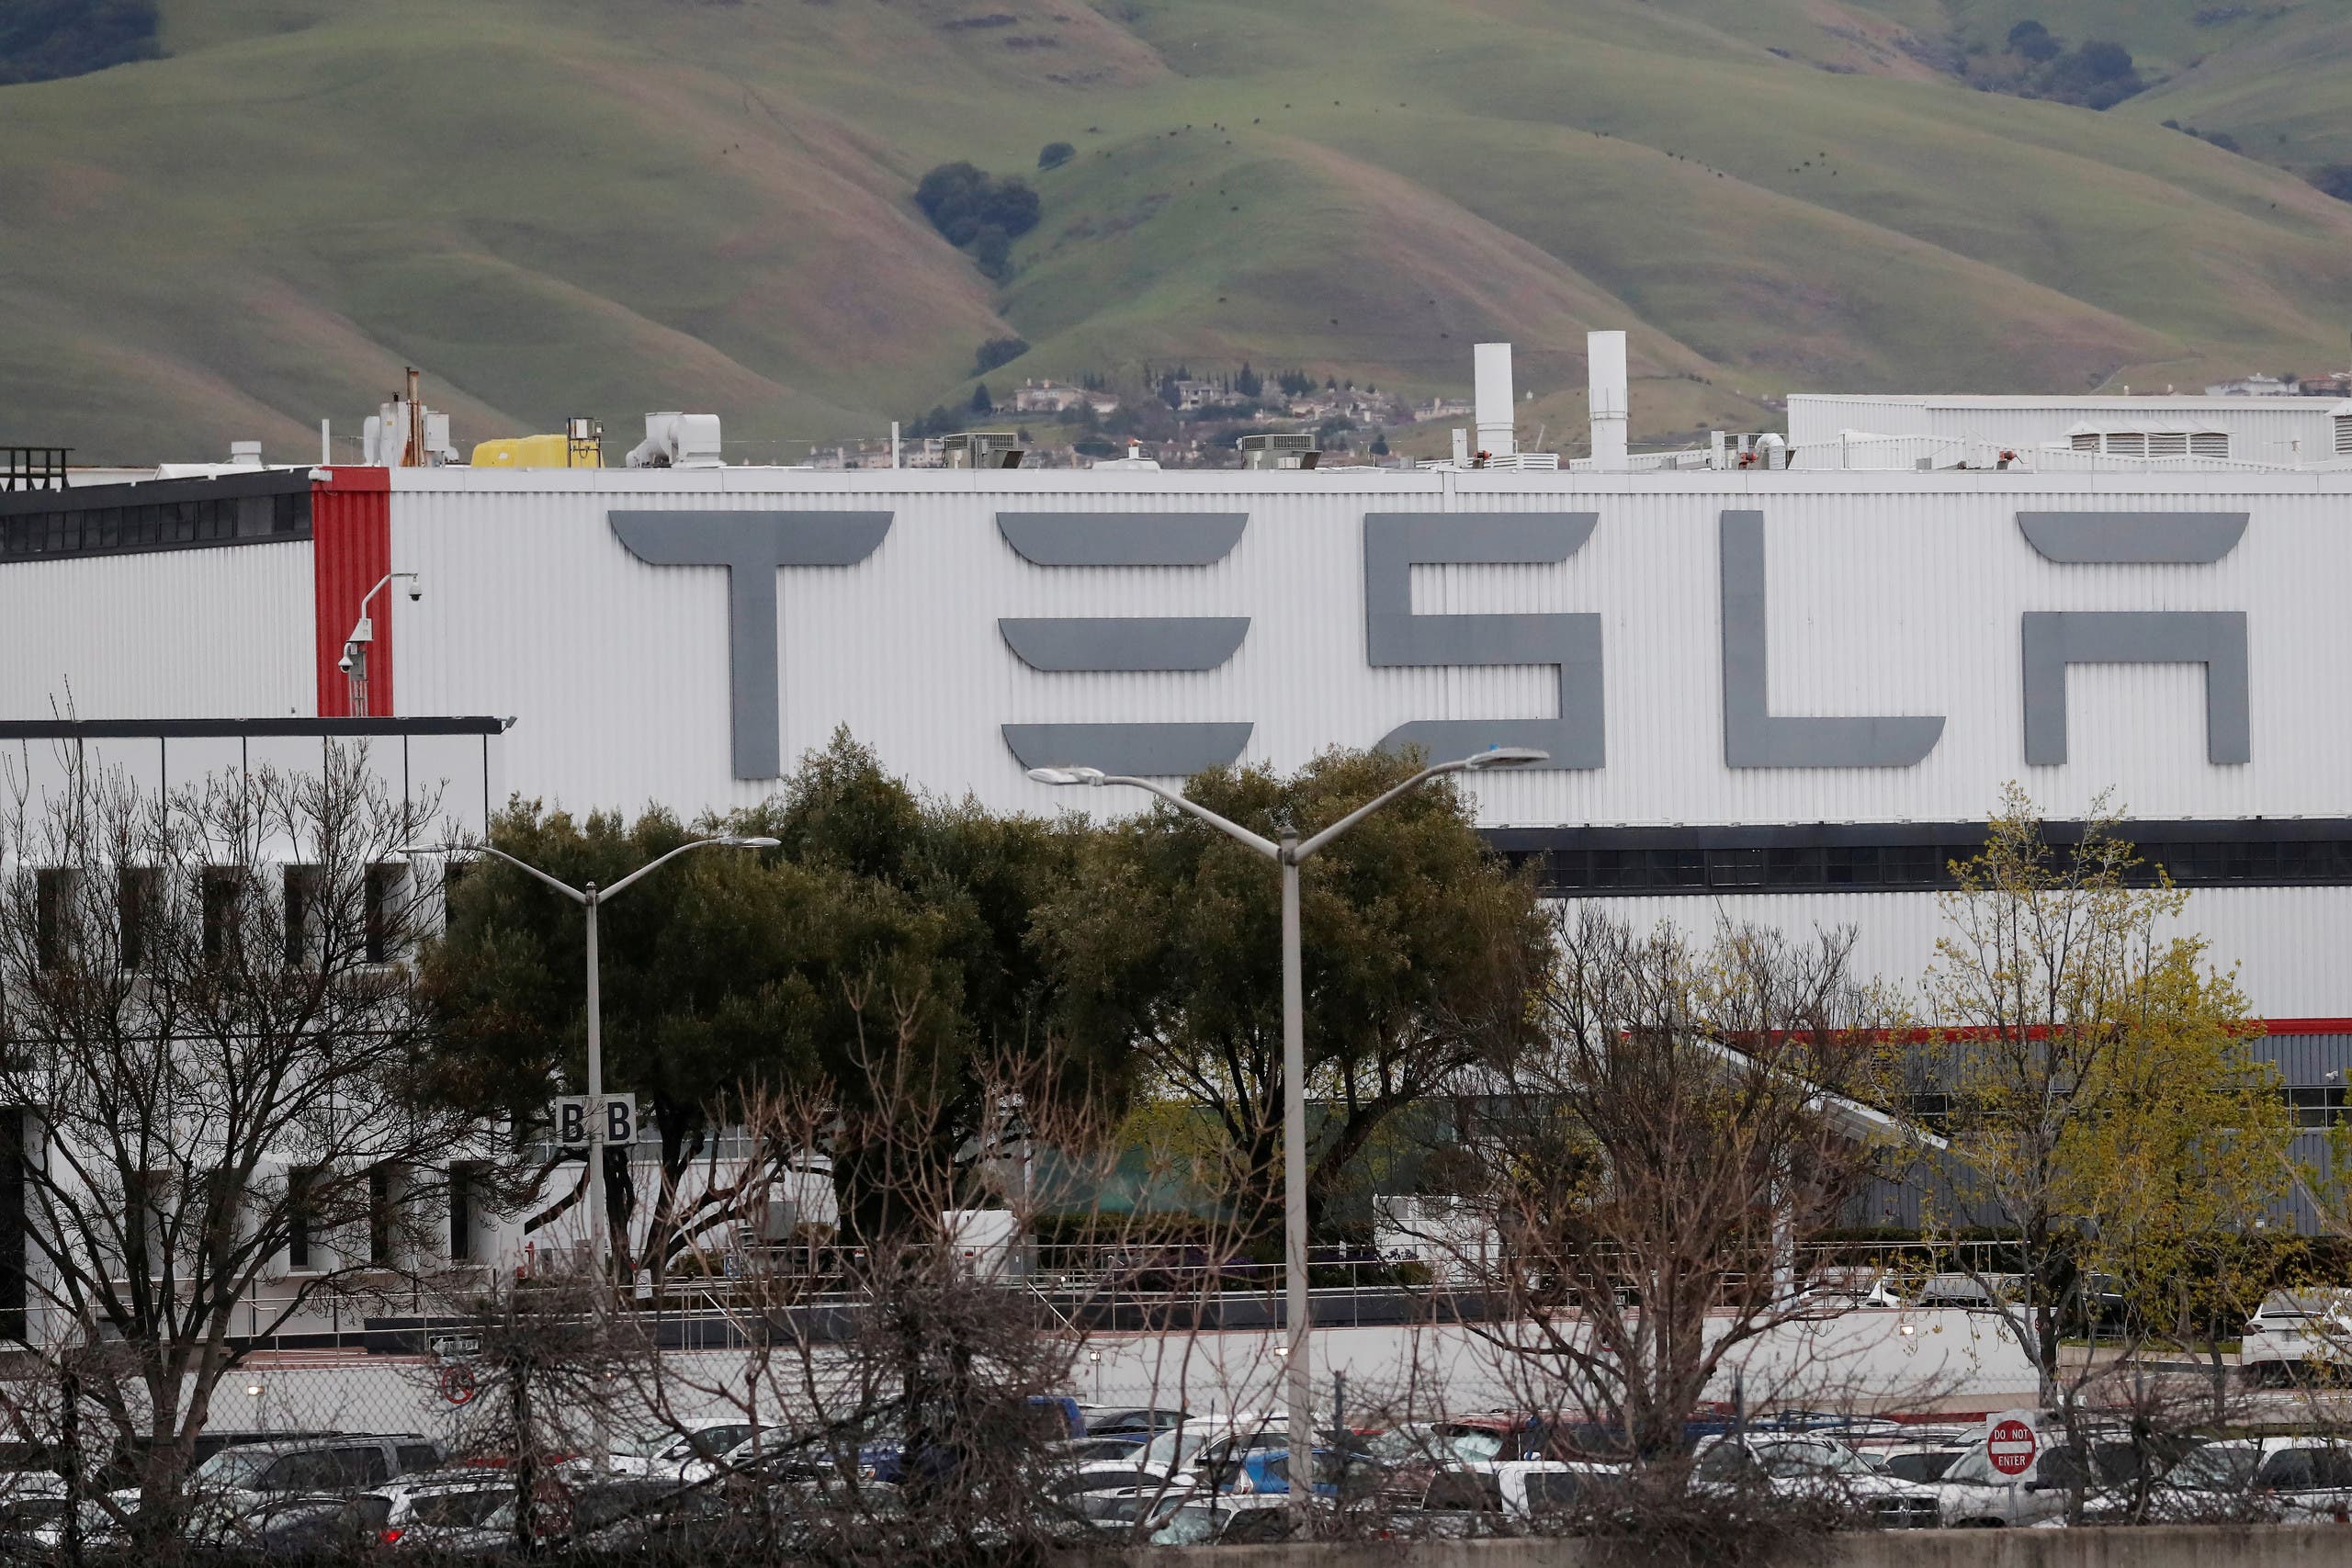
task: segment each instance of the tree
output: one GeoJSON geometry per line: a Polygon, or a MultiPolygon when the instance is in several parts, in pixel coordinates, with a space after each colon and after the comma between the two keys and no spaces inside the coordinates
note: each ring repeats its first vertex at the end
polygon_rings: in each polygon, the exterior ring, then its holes
{"type": "Polygon", "coordinates": [[[2009,51],[2036,64],[2048,61],[2062,51],[2063,46],[2040,20],[2027,19],[2017,23],[2009,30],[2007,39],[2009,51]]]}
{"type": "Polygon", "coordinates": [[[2292,1179],[2286,1154],[2292,1133],[2271,1068],[2251,1053],[2259,1032],[2232,978],[2208,969],[2201,938],[2165,933],[2184,917],[2187,897],[2159,874],[2146,886],[2112,817],[2098,808],[2075,844],[2052,843],[2031,800],[2010,785],[1981,854],[1956,868],[1960,889],[1945,897],[1946,930],[1923,993],[1936,1032],[1911,1069],[1939,1100],[1950,1151],[1939,1160],[1953,1211],[1933,1217],[1941,1229],[1988,1223],[2007,1234],[2018,1273],[2012,1288],[1977,1252],[1961,1265],[1985,1287],[1998,1321],[2040,1371],[2043,1401],[2075,1423],[2087,1368],[2067,1376],[2060,1342],[2094,1307],[2093,1276],[2112,1275],[2139,1303],[2135,1330],[2211,1307],[2178,1296],[2179,1270],[2198,1253],[2243,1235],[2292,1179]]]}
{"type": "Polygon", "coordinates": [[[1003,336],[985,341],[976,352],[975,375],[983,375],[1028,353],[1030,346],[1026,341],[1017,336],[1003,336]]]}
{"type": "Polygon", "coordinates": [[[984,275],[1000,281],[1010,273],[1011,237],[1001,225],[991,223],[981,227],[971,242],[971,248],[976,263],[984,275]]]}
{"type": "Polygon", "coordinates": [[[969,412],[975,414],[985,415],[992,413],[996,407],[985,381],[976,385],[968,404],[969,412]]]}
{"type": "Polygon", "coordinates": [[[158,7],[154,0],[21,0],[0,12],[0,85],[57,79],[99,71],[117,64],[160,57],[158,7]]]}
{"type": "Polygon", "coordinates": [[[1263,378],[1245,361],[1233,380],[1233,389],[1244,397],[1255,400],[1261,395],[1263,390],[1263,378]]]}
{"type": "Polygon", "coordinates": [[[2340,164],[2324,166],[2310,176],[2310,183],[2324,193],[2342,201],[2352,202],[2352,164],[2340,164]]]}
{"type": "MultiPolygon", "coordinates": [[[[133,1462],[135,1541],[168,1540],[185,1514],[184,1480],[221,1377],[326,1298],[369,1299],[435,1266],[430,1212],[452,1158],[491,1156],[483,1130],[469,1115],[435,1106],[418,1073],[435,1028],[407,963],[424,903],[397,851],[428,830],[438,807],[393,795],[362,750],[330,742],[319,773],[223,773],[158,794],[69,757],[63,785],[45,801],[19,793],[0,822],[8,870],[0,886],[0,1097],[10,1108],[32,1268],[20,1272],[27,1307],[7,1331],[66,1394],[58,1441],[86,1452],[85,1407],[133,1462]]],[[[85,1468],[69,1450],[68,1486],[80,1486],[85,1468]]]]}
{"type": "Polygon", "coordinates": [[[1037,166],[1040,171],[1051,170],[1069,162],[1075,155],[1075,146],[1066,141],[1055,141],[1045,144],[1038,154],[1037,166]]]}
{"type": "MultiPolygon", "coordinates": [[[[1039,821],[923,803],[843,734],[809,756],[768,804],[695,829],[776,836],[781,848],[757,855],[696,855],[635,887],[603,912],[604,1036],[606,1084],[645,1096],[661,1139],[661,1187],[645,1250],[657,1273],[711,1229],[732,1222],[731,1191],[715,1191],[681,1209],[678,1179],[754,1092],[787,1089],[836,1108],[831,1156],[844,1224],[867,1235],[897,1229],[917,1217],[891,1205],[861,1145],[922,1147],[939,1173],[969,1169],[968,1134],[985,1113],[978,1075],[998,1073],[1045,1100],[1117,1083],[1116,1061],[1049,1036],[1042,1022],[1052,978],[1027,945],[1031,910],[1067,877],[1075,848],[1070,830],[1039,821]],[[895,1116],[925,1105],[919,1129],[872,1123],[883,1084],[895,1116]]],[[[581,1081],[582,937],[576,909],[494,862],[470,871],[452,897],[448,939],[433,954],[433,982],[452,1019],[448,1077],[475,1099],[533,1122],[544,1117],[550,1074],[581,1081]]],[[[631,828],[606,815],[580,821],[526,804],[512,807],[493,824],[492,843],[573,883],[610,881],[683,841],[689,830],[663,812],[650,813],[631,828]]],[[[609,1186],[617,1226],[634,1203],[624,1168],[609,1186]]]]}
{"type": "Polygon", "coordinates": [[[1753,1341],[1780,1325],[1826,1314],[1819,1299],[1800,1294],[1794,1263],[1804,1245],[1838,1224],[1874,1154],[1867,1103],[1879,1098],[1876,1000],[1851,973],[1849,930],[1795,942],[1769,929],[1725,925],[1703,951],[1667,926],[1645,934],[1589,907],[1557,920],[1558,953],[1541,994],[1539,1043],[1503,1066],[1463,1141],[1483,1173],[1476,1195],[1501,1245],[1486,1275],[1521,1321],[1480,1331],[1504,1359],[1517,1364],[1525,1409],[1557,1413],[1564,1404],[1603,1425],[1641,1467],[1663,1470],[1668,1495],[1679,1490],[1686,1427],[1713,1379],[1753,1341]]]}
{"type": "MultiPolygon", "coordinates": [[[[1477,838],[1470,802],[1447,784],[1412,793],[1335,841],[1303,868],[1305,1028],[1311,1101],[1310,1209],[1317,1220],[1343,1169],[1399,1109],[1453,1088],[1472,1069],[1507,1060],[1526,1036],[1525,996],[1543,965],[1544,930],[1529,881],[1510,875],[1477,838]]],[[[1160,806],[1101,835],[1091,845],[1074,886],[1039,911],[1040,938],[1061,980],[1061,1032],[1103,1048],[1134,1051],[1146,1093],[1196,1103],[1213,1115],[1224,1145],[1224,1187],[1243,1222],[1265,1235],[1280,1219],[1279,1153],[1283,1104],[1278,874],[1265,859],[1171,807],[1160,806]]],[[[1393,754],[1329,751],[1287,779],[1261,768],[1200,774],[1187,790],[1200,804],[1270,837],[1315,831],[1405,777],[1419,763],[1393,754]]]]}

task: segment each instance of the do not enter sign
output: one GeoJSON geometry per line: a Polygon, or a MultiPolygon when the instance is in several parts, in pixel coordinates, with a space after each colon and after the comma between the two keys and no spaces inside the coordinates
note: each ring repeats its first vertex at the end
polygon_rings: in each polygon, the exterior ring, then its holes
{"type": "Polygon", "coordinates": [[[2003,1476],[2013,1479],[2022,1476],[2033,1468],[2038,1455],[2038,1437],[2031,1421],[2015,1415],[1994,1417],[1988,1428],[1987,1457],[1991,1467],[2003,1476]]]}

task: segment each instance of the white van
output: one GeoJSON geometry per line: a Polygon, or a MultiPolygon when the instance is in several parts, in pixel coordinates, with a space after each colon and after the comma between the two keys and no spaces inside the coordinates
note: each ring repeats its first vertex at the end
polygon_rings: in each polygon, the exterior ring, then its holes
{"type": "Polygon", "coordinates": [[[2302,1373],[2321,1369],[2352,1368],[2352,1290],[2274,1291],[2263,1302],[2244,1329],[2240,1359],[2241,1375],[2248,1384],[2290,1382],[2302,1373]]]}

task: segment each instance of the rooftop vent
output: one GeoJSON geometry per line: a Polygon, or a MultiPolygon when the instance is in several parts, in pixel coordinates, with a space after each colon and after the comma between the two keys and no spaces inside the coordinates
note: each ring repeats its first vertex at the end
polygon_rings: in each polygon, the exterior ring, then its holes
{"type": "MultiPolygon", "coordinates": [[[[628,453],[624,462],[628,468],[716,468],[723,465],[720,420],[718,415],[667,412],[646,414],[646,439],[628,453]]],[[[571,438],[568,430],[567,447],[571,438]]]]}
{"type": "Polygon", "coordinates": [[[1025,455],[1014,432],[962,432],[943,438],[943,454],[945,467],[953,468],[1014,468],[1020,467],[1025,455]]]}
{"type": "Polygon", "coordinates": [[[1736,433],[1718,430],[1711,433],[1710,468],[1720,469],[1784,469],[1788,465],[1788,450],[1785,439],[1776,433],[1736,433]]]}
{"type": "Polygon", "coordinates": [[[2338,404],[2332,410],[2334,438],[2333,446],[2335,455],[2340,457],[2352,457],[2352,400],[2338,404]]]}
{"type": "Polygon", "coordinates": [[[1317,467],[1321,455],[1312,433],[1261,433],[1241,435],[1238,444],[1245,469],[1311,469],[1317,467]]]}

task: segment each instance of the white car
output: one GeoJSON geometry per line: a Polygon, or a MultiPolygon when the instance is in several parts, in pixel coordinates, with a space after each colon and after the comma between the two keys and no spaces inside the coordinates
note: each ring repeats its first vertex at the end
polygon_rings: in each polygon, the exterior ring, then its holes
{"type": "Polygon", "coordinates": [[[634,1441],[616,1444],[609,1458],[608,1473],[617,1476],[678,1481],[699,1480],[709,1474],[707,1466],[748,1440],[758,1427],[741,1416],[688,1422],[637,1438],[634,1441]]]}
{"type": "Polygon", "coordinates": [[[1538,1525],[1547,1517],[1575,1514],[1594,1505],[1612,1483],[1622,1482],[1627,1474],[1625,1467],[1597,1462],[1544,1460],[1502,1461],[1493,1467],[1503,1512],[1508,1518],[1523,1525],[1538,1525]]]}
{"type": "Polygon", "coordinates": [[[1941,1521],[1940,1499],[1935,1488],[1901,1480],[1875,1469],[1842,1441],[1817,1434],[1733,1433],[1702,1438],[1694,1455],[1693,1486],[1720,1494],[1759,1485],[1780,1498],[1819,1502],[1883,1529],[1932,1529],[1941,1521]]]}
{"type": "MultiPolygon", "coordinates": [[[[2150,1453],[2127,1439],[2092,1433],[2087,1471],[2082,1450],[2067,1440],[2062,1431],[2051,1430],[2041,1433],[2042,1449],[2031,1480],[2016,1481],[1993,1469],[1983,1437],[1946,1470],[1934,1487],[1941,1501],[1943,1524],[1948,1528],[2028,1527],[2064,1519],[2078,1482],[2084,1493],[2086,1515],[2106,1511],[2118,1496],[2132,1488],[2150,1453]]],[[[2155,1457],[2159,1466],[2171,1464],[2169,1459],[2155,1457]]]]}
{"type": "Polygon", "coordinates": [[[2263,1302],[2243,1330],[2240,1359],[2241,1377],[2249,1384],[2290,1382],[2301,1373],[2318,1369],[2352,1369],[2352,1290],[2274,1291],[2263,1302]]]}

